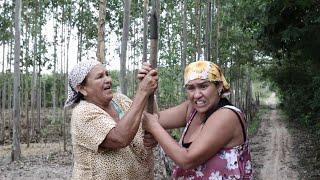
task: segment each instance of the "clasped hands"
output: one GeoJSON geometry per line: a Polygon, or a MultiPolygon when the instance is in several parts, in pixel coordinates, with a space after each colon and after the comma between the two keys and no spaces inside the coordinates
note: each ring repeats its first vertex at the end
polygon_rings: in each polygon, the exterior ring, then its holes
{"type": "MultiPolygon", "coordinates": [[[[142,124],[143,128],[145,131],[143,139],[144,146],[149,149],[153,148],[153,147],[157,146],[158,142],[155,140],[154,136],[150,133],[152,128],[153,123],[158,123],[158,115],[156,114],[152,114],[145,112],[144,113],[142,119],[142,124]]],[[[147,82],[154,83],[155,83],[157,87],[158,79],[158,77],[157,70],[153,69],[149,63],[146,62],[142,64],[142,68],[138,70],[137,78],[141,81],[146,80],[147,82]]]]}

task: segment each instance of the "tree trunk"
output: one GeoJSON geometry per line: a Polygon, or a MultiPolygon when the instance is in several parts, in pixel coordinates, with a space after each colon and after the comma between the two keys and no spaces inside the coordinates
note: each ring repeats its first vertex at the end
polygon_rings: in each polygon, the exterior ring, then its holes
{"type": "Polygon", "coordinates": [[[210,42],[211,38],[211,0],[208,0],[207,3],[207,15],[206,32],[206,36],[205,40],[206,42],[205,55],[205,59],[209,61],[211,60],[210,54],[211,44],[211,40],[210,42]]]}
{"type": "Polygon", "coordinates": [[[143,24],[144,22],[143,31],[143,62],[147,62],[147,52],[148,44],[147,46],[148,38],[147,34],[148,32],[148,16],[147,14],[148,10],[149,0],[144,0],[143,18],[143,24]]]}
{"type": "Polygon", "coordinates": [[[197,40],[196,45],[197,53],[196,53],[197,55],[196,60],[199,60],[202,53],[201,48],[201,0],[197,0],[196,3],[196,20],[197,18],[196,23],[196,42],[197,40]]]}
{"type": "MultiPolygon", "coordinates": [[[[152,3],[152,11],[150,19],[150,63],[151,64],[153,68],[157,68],[158,54],[158,47],[159,31],[159,27],[160,7],[160,1],[158,0],[153,0],[152,3]]],[[[149,97],[148,99],[147,110],[149,113],[153,113],[154,95],[154,93],[152,93],[149,97]]]]}
{"type": "Polygon", "coordinates": [[[21,11],[21,2],[20,0],[16,0],[15,3],[15,17],[14,21],[15,27],[15,35],[14,66],[14,92],[13,97],[14,101],[13,110],[13,131],[12,152],[11,157],[12,161],[14,161],[19,160],[21,155],[20,142],[20,87],[20,66],[19,68],[20,61],[20,55],[21,51],[20,42],[20,33],[21,11]]]}
{"type": "Polygon", "coordinates": [[[127,48],[128,37],[130,20],[130,16],[131,0],[125,0],[124,3],[124,9],[123,28],[121,45],[120,64],[120,83],[121,93],[127,95],[127,85],[126,66],[127,48]]]}
{"type": "Polygon", "coordinates": [[[216,0],[216,6],[217,10],[216,14],[217,12],[216,17],[216,41],[215,46],[216,50],[215,54],[216,58],[216,63],[218,64],[220,63],[219,52],[219,47],[220,31],[220,0],[216,0]]]}
{"type": "Polygon", "coordinates": [[[1,93],[1,109],[0,116],[2,121],[1,131],[0,143],[4,143],[5,139],[5,128],[6,122],[4,117],[5,111],[4,113],[5,109],[6,93],[5,95],[6,89],[6,83],[5,70],[4,72],[5,66],[5,49],[6,45],[5,40],[2,40],[2,46],[3,52],[2,50],[3,55],[2,57],[3,61],[2,66],[2,73],[1,75],[3,80],[2,84],[1,93]]]}
{"type": "MultiPolygon", "coordinates": [[[[27,129],[26,134],[26,139],[27,147],[29,147],[30,143],[30,127],[29,108],[29,98],[30,88],[28,80],[29,78],[29,74],[28,67],[29,69],[29,64],[26,62],[25,64],[26,72],[24,80],[25,80],[25,100],[24,98],[26,116],[26,125],[27,129]]],[[[25,55],[27,61],[30,58],[29,53],[29,46],[30,36],[29,29],[29,21],[28,17],[25,17],[26,22],[25,25],[26,39],[25,48],[26,46],[25,55]]]]}
{"type": "MultiPolygon", "coordinates": [[[[63,148],[65,152],[67,150],[66,145],[67,147],[67,141],[66,124],[68,116],[67,113],[67,111],[64,107],[64,113],[63,124],[64,124],[63,131],[63,148]]],[[[67,98],[68,94],[68,74],[69,60],[69,56],[67,56],[66,59],[66,66],[65,85],[64,83],[65,91],[65,95],[67,98]]],[[[69,21],[67,40],[66,54],[68,55],[69,53],[70,44],[71,30],[71,19],[70,16],[68,16],[70,19],[68,19],[69,21]]]]}
{"type": "Polygon", "coordinates": [[[2,121],[1,134],[1,142],[3,142],[4,144],[5,140],[5,128],[7,123],[6,122],[5,116],[6,102],[6,95],[7,97],[6,92],[7,82],[5,82],[3,83],[2,92],[2,101],[1,112],[2,118],[1,116],[2,121]]]}
{"type": "Polygon", "coordinates": [[[106,0],[100,0],[99,3],[99,12],[98,29],[98,39],[97,57],[98,61],[102,62],[100,63],[105,63],[105,38],[104,40],[105,34],[105,26],[106,8],[106,0]]]}
{"type": "MultiPolygon", "coordinates": [[[[184,70],[186,66],[186,64],[187,58],[186,60],[187,54],[187,43],[188,39],[187,30],[187,0],[184,0],[183,3],[183,21],[182,28],[183,26],[182,34],[182,38],[183,44],[182,51],[181,66],[182,70],[184,70]]],[[[181,100],[180,98],[181,103],[185,98],[184,94],[184,86],[181,86],[181,90],[180,94],[181,100]]],[[[181,77],[181,84],[185,83],[184,82],[184,79],[182,75],[181,77]]]]}
{"type": "MultiPolygon", "coordinates": [[[[78,50],[77,55],[77,63],[80,62],[81,62],[82,58],[82,48],[83,38],[82,40],[83,32],[83,23],[81,22],[78,28],[78,46],[77,44],[78,49],[76,50],[78,50]]],[[[79,6],[80,10],[80,14],[83,14],[83,8],[84,4],[82,0],[81,0],[79,4],[80,8],[79,6]]]]}
{"type": "Polygon", "coordinates": [[[57,80],[57,44],[58,44],[57,40],[58,32],[57,33],[58,25],[58,16],[57,7],[54,12],[55,13],[54,24],[54,41],[53,46],[54,44],[54,49],[53,60],[54,58],[53,67],[53,75],[52,73],[53,79],[53,85],[51,90],[52,98],[53,117],[53,119],[57,119],[57,94],[56,96],[57,88],[56,82],[57,80]]]}

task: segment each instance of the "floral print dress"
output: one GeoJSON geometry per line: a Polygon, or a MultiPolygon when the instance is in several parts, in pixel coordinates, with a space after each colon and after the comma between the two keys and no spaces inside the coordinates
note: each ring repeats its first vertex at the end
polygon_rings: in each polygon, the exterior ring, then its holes
{"type": "MultiPolygon", "coordinates": [[[[230,148],[225,148],[221,149],[218,153],[209,159],[208,161],[194,169],[189,169],[185,170],[177,166],[173,169],[173,179],[184,180],[190,179],[191,180],[201,179],[218,180],[227,180],[248,179],[252,179],[251,157],[250,153],[248,140],[245,129],[243,129],[245,139],[245,142],[241,145],[230,148]]],[[[188,128],[196,113],[196,111],[193,111],[189,119],[180,141],[181,146],[182,145],[182,141],[188,128]]],[[[227,108],[237,113],[238,117],[244,118],[243,113],[237,108],[233,106],[228,105],[221,108],[227,108]]],[[[244,128],[243,122],[239,119],[242,126],[244,128]]]]}

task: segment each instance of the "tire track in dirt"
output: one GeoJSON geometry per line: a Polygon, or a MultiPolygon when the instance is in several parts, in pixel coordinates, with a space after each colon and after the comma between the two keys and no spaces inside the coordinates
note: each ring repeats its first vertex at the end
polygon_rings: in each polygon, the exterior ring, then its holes
{"type": "Polygon", "coordinates": [[[266,113],[262,120],[261,119],[261,124],[257,135],[253,137],[252,142],[252,153],[254,166],[255,170],[254,171],[255,179],[271,180],[289,180],[298,179],[298,173],[290,167],[294,165],[298,162],[292,151],[292,138],[287,129],[285,123],[281,119],[280,110],[276,109],[276,100],[275,95],[273,92],[266,103],[270,107],[270,111],[266,113]]]}

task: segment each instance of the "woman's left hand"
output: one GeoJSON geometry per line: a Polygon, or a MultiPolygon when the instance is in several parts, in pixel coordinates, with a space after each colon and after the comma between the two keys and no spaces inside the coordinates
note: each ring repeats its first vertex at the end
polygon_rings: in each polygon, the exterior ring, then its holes
{"type": "Polygon", "coordinates": [[[158,119],[158,114],[151,114],[147,112],[144,112],[144,114],[142,120],[142,125],[143,129],[149,132],[152,132],[152,129],[155,124],[159,123],[158,121],[159,117],[158,119]]]}
{"type": "MultiPolygon", "coordinates": [[[[153,71],[153,69],[150,63],[146,62],[145,61],[142,65],[142,66],[138,71],[137,78],[141,81],[152,69],[153,71]]],[[[154,74],[157,75],[157,74],[158,73],[154,74]]]]}
{"type": "Polygon", "coordinates": [[[143,143],[146,148],[149,149],[156,147],[158,143],[155,139],[153,135],[151,133],[147,132],[146,131],[143,137],[143,143]]]}

